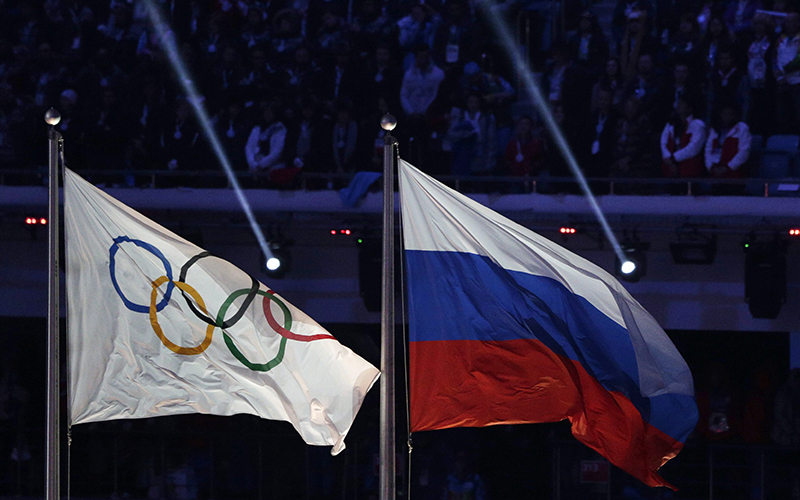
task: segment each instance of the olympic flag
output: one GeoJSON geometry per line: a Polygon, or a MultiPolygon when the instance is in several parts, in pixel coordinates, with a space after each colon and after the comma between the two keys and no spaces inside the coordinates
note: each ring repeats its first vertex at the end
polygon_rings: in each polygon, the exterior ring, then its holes
{"type": "Polygon", "coordinates": [[[443,185],[401,160],[399,167],[403,223],[409,287],[411,431],[500,424],[548,422],[570,419],[573,436],[649,486],[670,486],[656,471],[677,454],[698,419],[689,368],[659,325],[612,276],[595,265],[443,185]]]}
{"type": "Polygon", "coordinates": [[[227,415],[249,413],[268,419],[289,421],[308,444],[333,446],[332,454],[338,453],[366,394],[380,374],[377,369],[344,346],[310,318],[262,284],[227,261],[217,258],[160,226],[95,187],[67,168],[64,176],[70,378],[70,419],[72,424],[126,418],[140,418],[188,413],[227,415]]]}

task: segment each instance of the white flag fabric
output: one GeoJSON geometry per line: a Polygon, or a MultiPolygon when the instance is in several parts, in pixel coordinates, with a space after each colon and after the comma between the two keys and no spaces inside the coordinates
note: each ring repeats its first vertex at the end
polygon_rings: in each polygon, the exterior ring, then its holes
{"type": "Polygon", "coordinates": [[[332,455],[344,449],[344,439],[367,393],[380,374],[376,368],[344,346],[308,316],[231,263],[211,255],[145,217],[95,187],[67,168],[64,176],[70,378],[70,420],[72,424],[126,418],[139,418],[190,413],[229,415],[244,413],[290,422],[308,444],[333,446],[332,455]]]}

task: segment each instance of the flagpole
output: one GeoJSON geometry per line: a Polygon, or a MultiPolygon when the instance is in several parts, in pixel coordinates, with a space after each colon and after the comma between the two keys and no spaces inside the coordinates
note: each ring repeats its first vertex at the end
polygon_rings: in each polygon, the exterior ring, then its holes
{"type": "Polygon", "coordinates": [[[397,123],[394,116],[387,114],[381,118],[381,127],[387,132],[384,138],[383,187],[383,257],[382,284],[383,288],[381,324],[381,359],[380,414],[381,418],[380,443],[379,500],[394,500],[396,495],[395,479],[396,475],[395,455],[396,451],[395,416],[395,370],[394,359],[395,349],[394,336],[395,332],[394,261],[394,177],[397,141],[391,134],[397,123]]]}
{"type": "Polygon", "coordinates": [[[46,425],[47,430],[46,447],[46,500],[60,500],[60,382],[59,323],[60,319],[59,304],[59,205],[59,184],[58,179],[59,145],[63,137],[54,129],[61,119],[60,113],[52,108],[45,113],[45,120],[49,127],[49,176],[48,180],[49,210],[48,214],[49,272],[48,285],[47,384],[46,425]]]}

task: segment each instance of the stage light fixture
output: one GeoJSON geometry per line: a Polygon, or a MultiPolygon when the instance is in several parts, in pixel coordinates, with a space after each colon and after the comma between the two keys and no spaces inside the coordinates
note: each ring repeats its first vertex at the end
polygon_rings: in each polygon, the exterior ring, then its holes
{"type": "Polygon", "coordinates": [[[682,229],[678,231],[678,241],[670,243],[670,250],[675,264],[691,264],[708,265],[712,264],[717,252],[717,242],[715,236],[702,234],[696,229],[682,229]]]}
{"type": "Polygon", "coordinates": [[[621,261],[619,257],[615,257],[615,274],[624,281],[635,283],[639,281],[646,273],[647,269],[647,257],[646,252],[649,248],[650,244],[646,242],[634,241],[625,241],[620,244],[620,248],[625,259],[621,261]]]}
{"type": "Polygon", "coordinates": [[[744,242],[745,260],[745,300],[753,317],[759,319],[775,319],[778,315],[783,304],[786,300],[787,285],[786,274],[786,253],[788,242],[780,240],[776,234],[774,239],[766,241],[759,241],[752,235],[744,242]]]}
{"type": "Polygon", "coordinates": [[[561,227],[559,230],[561,234],[566,235],[575,234],[577,230],[573,227],[561,227]]]}
{"type": "Polygon", "coordinates": [[[273,257],[267,258],[261,253],[261,271],[269,277],[276,279],[281,279],[289,272],[291,265],[291,254],[288,249],[288,245],[286,242],[280,243],[270,241],[269,246],[273,257]]]}
{"type": "Polygon", "coordinates": [[[793,228],[789,230],[789,235],[792,236],[800,236],[800,228],[793,228]]]}

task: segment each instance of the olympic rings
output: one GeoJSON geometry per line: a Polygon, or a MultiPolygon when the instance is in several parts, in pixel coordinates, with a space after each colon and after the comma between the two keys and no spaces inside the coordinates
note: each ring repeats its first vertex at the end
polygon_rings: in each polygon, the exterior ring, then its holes
{"type": "Polygon", "coordinates": [[[285,303],[270,290],[259,290],[261,284],[250,275],[251,287],[233,291],[223,303],[214,319],[208,312],[204,301],[198,292],[185,281],[188,272],[192,265],[211,254],[204,251],[190,258],[182,267],[177,281],[173,281],[172,267],[162,252],[152,245],[143,241],[125,236],[117,236],[109,250],[110,259],[109,268],[113,286],[127,308],[135,312],[148,313],[152,327],[157,336],[166,347],[177,354],[186,355],[195,355],[203,353],[211,344],[214,329],[218,327],[222,330],[224,342],[234,357],[246,367],[254,371],[266,372],[279,365],[284,358],[287,340],[306,342],[325,339],[336,339],[331,334],[300,335],[290,331],[293,321],[291,312],[285,303]],[[118,284],[115,272],[115,255],[123,242],[129,242],[152,253],[163,263],[166,273],[151,283],[152,288],[149,306],[134,303],[125,296],[118,284]],[[281,337],[277,353],[274,358],[264,363],[253,363],[239,350],[226,330],[238,323],[257,295],[263,296],[262,309],[269,326],[281,337]],[[205,337],[199,345],[193,347],[179,346],[167,338],[158,322],[157,313],[165,308],[171,298],[172,291],[175,287],[179,289],[189,308],[199,319],[207,324],[205,337]],[[225,316],[235,299],[247,294],[235,314],[226,321],[225,316]],[[270,301],[275,301],[284,315],[283,326],[276,320],[270,307],[270,301]],[[157,302],[158,289],[167,282],[167,288],[161,301],[157,302]]]}
{"type": "Polygon", "coordinates": [[[201,353],[207,349],[211,342],[215,325],[208,325],[205,338],[197,347],[184,347],[176,345],[166,337],[158,322],[157,313],[156,300],[158,289],[164,282],[172,283],[181,290],[192,296],[197,302],[200,308],[205,312],[205,305],[203,299],[195,289],[186,283],[178,281],[174,282],[167,276],[162,276],[155,280],[152,284],[151,302],[149,310],[149,315],[151,324],[156,334],[165,346],[177,354],[188,355],[196,355],[201,353]]]}
{"type": "MultiPolygon", "coordinates": [[[[287,339],[284,335],[280,341],[278,352],[273,359],[265,363],[253,363],[246,358],[236,346],[231,338],[223,328],[223,337],[226,344],[231,353],[244,365],[254,371],[260,371],[265,372],[270,370],[282,362],[284,356],[287,339]]],[[[288,330],[292,324],[292,318],[289,310],[284,303],[275,297],[271,291],[266,291],[258,290],[257,293],[265,297],[263,301],[268,302],[270,297],[274,299],[284,313],[284,328],[288,330]]],[[[248,289],[240,289],[232,293],[225,301],[218,312],[217,319],[217,323],[221,323],[229,307],[237,297],[249,292],[248,289]]],[[[268,318],[272,317],[272,321],[275,321],[271,314],[268,318]]]]}
{"type": "Polygon", "coordinates": [[[170,299],[174,286],[172,280],[172,269],[170,264],[161,251],[154,246],[138,239],[132,239],[126,236],[119,236],[113,239],[114,243],[110,248],[110,259],[109,266],[112,283],[116,291],[127,308],[135,312],[148,313],[150,309],[147,305],[142,305],[131,302],[122,292],[117,282],[115,270],[115,256],[120,247],[120,244],[124,242],[130,242],[150,252],[160,259],[164,266],[166,276],[169,281],[165,294],[161,301],[156,305],[156,311],[160,311],[166,306],[170,299]]]}

